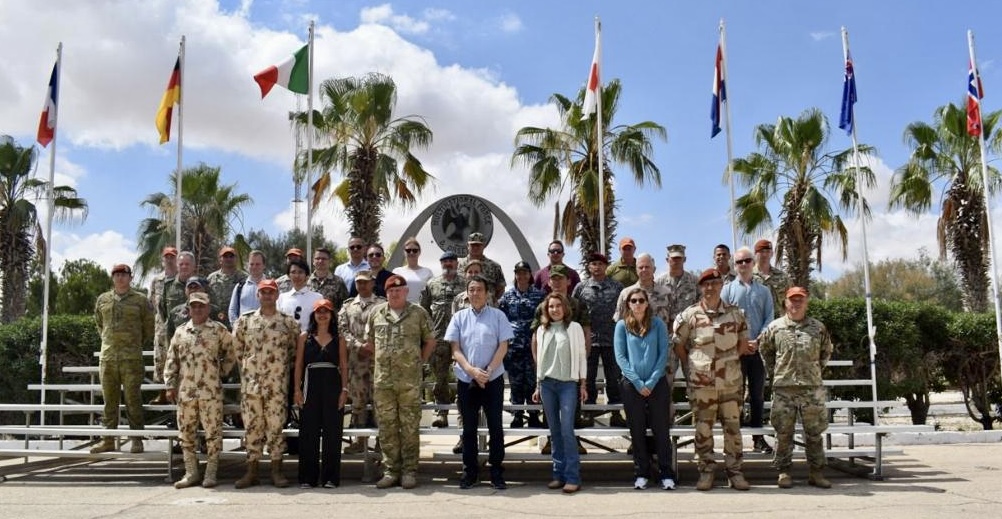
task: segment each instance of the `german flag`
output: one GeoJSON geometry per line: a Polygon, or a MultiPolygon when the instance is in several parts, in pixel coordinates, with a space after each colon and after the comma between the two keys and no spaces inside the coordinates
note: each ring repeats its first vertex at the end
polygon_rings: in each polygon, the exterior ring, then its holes
{"type": "Polygon", "coordinates": [[[160,144],[168,142],[170,138],[170,134],[173,105],[180,102],[181,82],[180,57],[178,57],[171,75],[156,116],[156,125],[160,135],[160,144]]]}

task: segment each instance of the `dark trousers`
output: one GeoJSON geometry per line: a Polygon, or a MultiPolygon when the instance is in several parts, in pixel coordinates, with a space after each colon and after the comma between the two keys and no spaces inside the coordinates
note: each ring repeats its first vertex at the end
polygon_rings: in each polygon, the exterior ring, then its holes
{"type": "Polygon", "coordinates": [[[307,368],[309,372],[308,386],[305,400],[300,416],[298,482],[313,485],[329,482],[340,486],[341,450],[341,440],[343,425],[343,412],[338,407],[338,399],[343,389],[339,371],[335,368],[325,367],[323,368],[307,368]]]}
{"type": "Polygon", "coordinates": [[[666,378],[662,378],[655,386],[649,396],[643,397],[625,377],[621,382],[624,408],[631,435],[635,476],[649,478],[651,473],[651,459],[646,430],[650,428],[653,434],[654,449],[657,455],[659,478],[673,477],[671,459],[669,410],[671,394],[666,378]]]}
{"type": "Polygon", "coordinates": [[[587,372],[586,387],[589,394],[585,404],[595,404],[597,400],[597,386],[596,382],[599,360],[601,360],[604,372],[605,388],[608,404],[617,404],[623,402],[620,394],[619,381],[621,377],[621,373],[615,357],[614,349],[610,346],[597,347],[593,345],[587,360],[587,372]]]}
{"type": "Polygon", "coordinates": [[[505,454],[502,416],[504,377],[500,375],[482,388],[475,383],[458,382],[458,405],[463,421],[462,439],[463,443],[463,469],[466,477],[473,480],[478,479],[478,413],[483,409],[487,423],[489,435],[489,458],[491,478],[500,477],[503,472],[502,464],[505,454]]]}
{"type": "Polygon", "coordinates": [[[765,374],[764,360],[757,352],[756,354],[746,355],[741,357],[742,372],[744,377],[744,384],[747,391],[750,404],[750,414],[747,427],[763,427],[765,374]]]}

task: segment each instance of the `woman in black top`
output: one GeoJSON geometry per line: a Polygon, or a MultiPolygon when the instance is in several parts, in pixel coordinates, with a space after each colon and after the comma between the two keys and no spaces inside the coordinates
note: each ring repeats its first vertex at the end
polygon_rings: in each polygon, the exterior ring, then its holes
{"type": "Polygon", "coordinates": [[[342,382],[347,377],[347,352],[339,343],[333,302],[323,299],[314,304],[308,330],[300,335],[297,346],[295,362],[295,402],[301,409],[299,440],[299,459],[298,478],[301,488],[311,488],[321,484],[326,488],[334,488],[340,485],[341,439],[343,424],[343,410],[347,397],[347,389],[342,382]],[[322,441],[322,461],[321,456],[321,437],[322,441]]]}

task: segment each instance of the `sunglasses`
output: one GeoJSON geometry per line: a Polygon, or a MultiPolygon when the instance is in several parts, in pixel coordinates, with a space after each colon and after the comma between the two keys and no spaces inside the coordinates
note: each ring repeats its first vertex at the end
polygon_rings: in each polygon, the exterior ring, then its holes
{"type": "Polygon", "coordinates": [[[747,259],[737,260],[734,262],[737,264],[748,264],[752,262],[753,260],[750,258],[745,258],[747,259]]]}
{"type": "Polygon", "coordinates": [[[646,299],[642,298],[629,298],[629,303],[633,304],[637,304],[646,303],[647,301],[646,299]]]}
{"type": "Polygon", "coordinates": [[[405,253],[410,254],[417,254],[421,252],[420,249],[405,249],[405,253]]]}
{"type": "Polygon", "coordinates": [[[321,307],[314,311],[314,314],[329,314],[330,312],[331,311],[327,308],[325,307],[321,307]]]}
{"type": "Polygon", "coordinates": [[[562,254],[565,252],[561,249],[552,249],[547,251],[550,255],[562,254]]]}
{"type": "Polygon", "coordinates": [[[359,250],[363,248],[365,246],[361,245],[353,245],[349,246],[350,251],[351,250],[359,250]]]}
{"type": "Polygon", "coordinates": [[[297,320],[301,319],[302,306],[297,306],[295,309],[294,314],[294,318],[297,320]]]}
{"type": "Polygon", "coordinates": [[[383,253],[379,252],[376,252],[372,253],[368,253],[367,256],[370,257],[382,257],[383,255],[383,253]]]}

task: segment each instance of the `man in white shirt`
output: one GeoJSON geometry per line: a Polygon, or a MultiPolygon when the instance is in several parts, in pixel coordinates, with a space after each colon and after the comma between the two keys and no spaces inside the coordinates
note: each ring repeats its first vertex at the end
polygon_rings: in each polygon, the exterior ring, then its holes
{"type": "Polygon", "coordinates": [[[287,267],[287,274],[293,287],[289,290],[280,294],[277,304],[279,311],[296,319],[299,323],[301,331],[307,330],[314,303],[323,299],[322,295],[310,289],[307,285],[310,269],[307,263],[300,258],[292,260],[287,267]]]}

